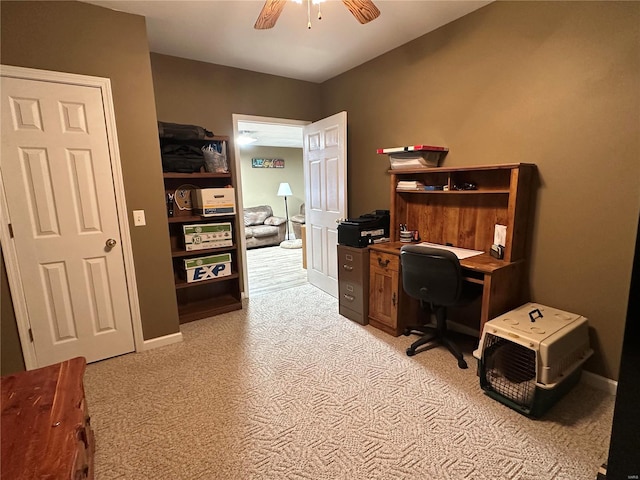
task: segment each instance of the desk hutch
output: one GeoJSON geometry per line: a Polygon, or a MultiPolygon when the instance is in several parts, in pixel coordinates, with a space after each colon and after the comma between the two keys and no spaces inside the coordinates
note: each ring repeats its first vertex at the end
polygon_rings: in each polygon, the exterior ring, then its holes
{"type": "MultiPolygon", "coordinates": [[[[480,299],[460,316],[460,322],[480,333],[485,322],[516,307],[526,300],[521,289],[525,273],[525,259],[531,198],[531,183],[536,167],[532,164],[516,163],[484,166],[424,168],[400,170],[390,169],[390,242],[370,246],[369,323],[393,335],[400,335],[407,325],[415,323],[418,302],[409,298],[403,291],[399,254],[403,243],[399,242],[399,224],[406,224],[409,230],[418,230],[422,241],[482,251],[487,253],[460,260],[465,280],[475,284],[483,290],[480,299]],[[504,258],[499,260],[489,255],[496,224],[505,225],[507,229],[504,258]],[[438,189],[398,190],[397,183],[401,180],[414,180],[438,189]],[[475,184],[476,190],[457,190],[465,184],[475,184]],[[477,320],[470,326],[468,320],[471,315],[477,320]]],[[[456,312],[463,313],[458,309],[451,309],[449,317],[457,321],[456,312]]]]}

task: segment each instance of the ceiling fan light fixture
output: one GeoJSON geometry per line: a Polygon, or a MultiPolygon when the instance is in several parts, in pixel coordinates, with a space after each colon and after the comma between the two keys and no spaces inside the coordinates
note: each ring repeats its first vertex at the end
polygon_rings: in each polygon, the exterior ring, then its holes
{"type": "MultiPolygon", "coordinates": [[[[342,2],[356,19],[361,24],[366,24],[377,18],[380,14],[379,10],[375,5],[372,0],[342,0],[342,2]]],[[[283,9],[287,0],[266,0],[253,28],[260,30],[273,28],[283,9]]],[[[308,28],[311,29],[311,4],[318,5],[318,20],[322,19],[322,15],[320,9],[320,2],[326,0],[306,0],[307,6],[308,28]]],[[[296,3],[303,4],[303,0],[294,0],[296,3]]]]}
{"type": "Polygon", "coordinates": [[[247,145],[255,142],[259,140],[251,135],[252,132],[241,131],[237,138],[236,139],[237,144],[241,146],[247,145]]]}

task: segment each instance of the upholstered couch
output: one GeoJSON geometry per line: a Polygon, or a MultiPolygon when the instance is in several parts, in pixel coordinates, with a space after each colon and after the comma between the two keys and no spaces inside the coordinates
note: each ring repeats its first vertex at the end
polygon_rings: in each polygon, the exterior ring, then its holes
{"type": "Polygon", "coordinates": [[[299,214],[293,215],[290,220],[292,225],[294,234],[296,239],[301,239],[302,237],[301,235],[302,225],[304,225],[306,221],[305,210],[305,205],[306,204],[302,203],[299,210],[299,214]]]}
{"type": "Polygon", "coordinates": [[[256,247],[278,245],[285,239],[286,233],[286,218],[273,216],[272,208],[268,205],[262,205],[254,207],[244,208],[245,241],[247,249],[256,247]]]}

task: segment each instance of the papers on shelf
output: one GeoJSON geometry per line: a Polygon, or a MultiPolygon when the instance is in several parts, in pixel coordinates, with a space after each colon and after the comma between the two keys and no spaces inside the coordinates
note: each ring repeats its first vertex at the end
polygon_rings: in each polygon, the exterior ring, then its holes
{"type": "Polygon", "coordinates": [[[404,169],[433,167],[437,167],[448,151],[448,147],[424,145],[413,145],[407,146],[377,149],[377,154],[388,154],[390,162],[391,169],[404,169]]]}
{"type": "Polygon", "coordinates": [[[461,248],[431,243],[427,242],[423,242],[417,245],[422,246],[447,250],[455,254],[460,260],[463,259],[482,254],[485,252],[461,248]]]}
{"type": "Polygon", "coordinates": [[[398,181],[397,185],[397,189],[400,190],[419,190],[424,189],[424,184],[419,181],[405,180],[403,181],[398,181]]]}
{"type": "Polygon", "coordinates": [[[441,146],[419,145],[412,145],[410,146],[406,146],[387,148],[377,149],[377,154],[388,154],[405,152],[424,151],[435,151],[448,152],[449,148],[441,146]]]}

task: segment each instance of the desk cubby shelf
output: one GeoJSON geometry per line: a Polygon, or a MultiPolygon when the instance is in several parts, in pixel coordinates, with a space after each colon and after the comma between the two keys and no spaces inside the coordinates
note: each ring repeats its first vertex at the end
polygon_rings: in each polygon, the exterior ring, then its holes
{"type": "Polygon", "coordinates": [[[439,167],[389,170],[391,178],[391,242],[399,241],[399,224],[406,224],[410,230],[418,230],[423,241],[442,244],[451,244],[458,247],[488,252],[493,242],[495,224],[507,225],[507,239],[505,247],[505,260],[512,261],[524,258],[526,241],[525,237],[530,199],[530,183],[535,168],[534,164],[515,163],[505,164],[455,167],[439,167]],[[427,185],[448,186],[448,190],[398,190],[396,186],[400,180],[415,180],[427,185]],[[455,185],[461,186],[465,183],[472,183],[477,187],[473,190],[454,190],[455,185]],[[443,209],[448,212],[443,218],[443,209]]]}
{"type": "Polygon", "coordinates": [[[508,194],[512,193],[512,183],[511,172],[515,169],[519,170],[522,164],[507,164],[503,165],[497,165],[470,167],[444,167],[398,170],[393,168],[390,172],[398,180],[417,180],[428,186],[446,187],[446,190],[428,190],[418,189],[414,190],[396,189],[397,194],[415,193],[437,195],[457,195],[508,194]],[[466,183],[472,183],[477,187],[472,190],[458,189],[466,183]]]}

